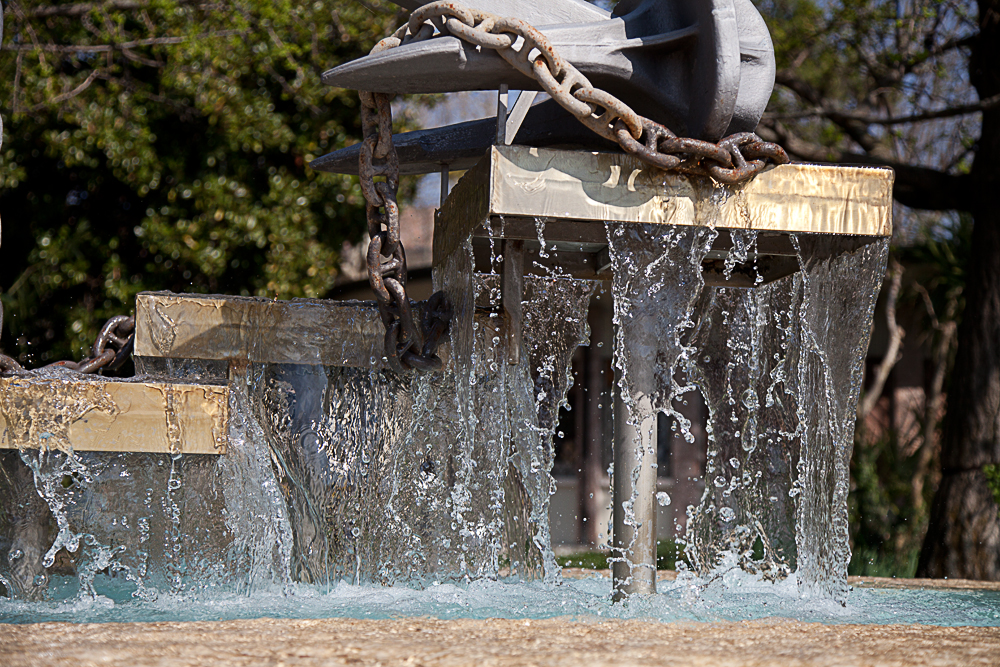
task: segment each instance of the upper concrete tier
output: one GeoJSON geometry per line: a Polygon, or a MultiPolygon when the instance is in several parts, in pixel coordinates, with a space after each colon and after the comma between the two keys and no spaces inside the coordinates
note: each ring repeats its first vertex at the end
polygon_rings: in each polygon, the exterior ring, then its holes
{"type": "Polygon", "coordinates": [[[808,165],[798,164],[770,168],[742,186],[721,186],[706,177],[664,173],[627,154],[552,150],[512,145],[493,147],[484,159],[462,178],[443,206],[435,229],[434,248],[435,264],[447,256],[478,226],[490,218],[540,218],[550,221],[607,221],[714,226],[721,229],[746,229],[783,233],[818,233],[863,236],[891,236],[893,170],[883,168],[808,165]]]}

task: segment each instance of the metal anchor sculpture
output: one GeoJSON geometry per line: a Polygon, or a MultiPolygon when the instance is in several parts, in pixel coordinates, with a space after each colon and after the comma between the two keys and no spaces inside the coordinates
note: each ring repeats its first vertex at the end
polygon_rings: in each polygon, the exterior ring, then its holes
{"type": "MultiPolygon", "coordinates": [[[[768,101],[774,82],[773,48],[765,23],[749,0],[621,0],[612,13],[578,0],[552,0],[543,3],[526,0],[467,0],[459,6],[521,18],[545,36],[556,51],[597,87],[626,102],[635,112],[684,136],[709,141],[755,129],[768,101]]],[[[505,85],[519,90],[541,90],[539,82],[514,68],[492,48],[482,48],[448,33],[448,23],[440,36],[414,41],[339,66],[322,75],[328,85],[393,94],[493,90],[505,85]]],[[[493,118],[394,136],[402,173],[428,173],[446,165],[455,171],[471,167],[495,141],[497,121],[493,118]]],[[[531,107],[516,135],[506,141],[536,146],[573,145],[588,148],[619,149],[615,142],[593,133],[553,99],[531,107]]],[[[339,173],[357,173],[358,145],[323,156],[311,164],[315,169],[339,173]]],[[[421,0],[399,0],[396,4],[416,11],[421,0]]]]}
{"type": "MultiPolygon", "coordinates": [[[[390,94],[514,88],[546,91],[564,112],[542,105],[533,114],[523,105],[514,115],[526,115],[530,134],[541,143],[579,143],[580,132],[564,134],[557,128],[580,126],[656,168],[708,175],[729,185],[750,179],[770,164],[789,161],[783,150],[752,135],[770,95],[774,74],[773,54],[767,28],[749,0],[622,0],[610,15],[577,0],[558,0],[541,9],[521,0],[469,0],[467,4],[434,1],[413,11],[407,24],[377,44],[370,55],[324,73],[324,83],[360,90],[363,142],[357,147],[325,156],[311,163],[318,170],[359,174],[365,198],[370,241],[367,257],[369,278],[386,332],[384,354],[396,371],[437,370],[442,364],[435,351],[450,321],[451,309],[441,292],[422,304],[412,304],[406,293],[406,259],[400,239],[397,193],[401,164],[391,129],[390,94]],[[538,29],[523,19],[492,14],[486,8],[517,11],[548,26],[538,29]],[[680,139],[670,127],[697,137],[680,139]]],[[[470,127],[458,145],[448,139],[425,146],[421,140],[451,135],[456,128],[442,128],[408,143],[405,158],[414,173],[433,163],[453,164],[456,151],[476,159],[491,144],[488,124],[470,127]]],[[[498,116],[492,136],[506,135],[506,121],[498,116]]]]}

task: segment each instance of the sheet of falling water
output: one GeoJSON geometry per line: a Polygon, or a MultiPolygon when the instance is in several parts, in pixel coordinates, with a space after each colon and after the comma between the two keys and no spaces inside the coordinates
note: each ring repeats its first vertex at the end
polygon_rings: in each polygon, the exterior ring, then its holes
{"type": "MultiPolygon", "coordinates": [[[[711,227],[607,224],[614,274],[616,367],[620,370],[624,402],[637,429],[636,449],[655,446],[655,412],[667,413],[680,430],[674,446],[695,446],[690,423],[679,410],[680,403],[697,395],[709,408],[705,488],[700,504],[688,506],[686,528],[676,536],[694,573],[706,578],[735,563],[746,572],[777,582],[791,576],[801,590],[842,602],[848,598],[847,567],[850,560],[846,505],[855,415],[872,315],[886,260],[888,240],[793,235],[799,271],[769,282],[758,272],[753,287],[706,286],[700,269],[718,236],[711,227]]],[[[756,233],[734,231],[725,267],[726,280],[740,263],[754,268],[756,233]]],[[[631,512],[635,498],[624,507],[631,512]]]]}

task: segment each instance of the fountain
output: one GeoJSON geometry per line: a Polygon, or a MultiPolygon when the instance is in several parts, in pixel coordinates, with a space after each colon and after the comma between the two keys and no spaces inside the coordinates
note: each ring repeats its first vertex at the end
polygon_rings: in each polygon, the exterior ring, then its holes
{"type": "MultiPolygon", "coordinates": [[[[935,622],[910,597],[904,612],[848,584],[847,489],[855,415],[872,318],[891,236],[892,172],[882,169],[781,164],[781,151],[744,134],[727,144],[677,139],[642,116],[640,133],[661,133],[645,145],[627,139],[632,111],[603,91],[590,92],[586,123],[603,123],[599,140],[569,128],[570,115],[525,93],[508,109],[507,87],[533,85],[509,54],[494,58],[452,37],[433,37],[418,17],[392,48],[325,74],[331,84],[360,80],[371,89],[367,148],[339,151],[313,163],[324,171],[360,172],[384,207],[368,204],[377,302],[269,299],[145,292],[137,297],[133,339],[137,376],[124,381],[49,369],[0,377],[0,448],[5,448],[0,489],[0,616],[13,620],[147,620],[261,616],[616,617],[675,619],[759,618],[781,613],[808,620],[935,622]],[[614,301],[615,352],[612,579],[563,580],[550,547],[548,520],[554,433],[572,381],[572,350],[588,341],[587,310],[596,289],[609,289],[614,301]],[[501,89],[499,118],[396,137],[401,171],[467,170],[436,214],[433,253],[435,297],[418,305],[405,298],[405,259],[393,229],[393,154],[377,147],[388,109],[377,101],[383,92],[470,87],[501,89]],[[688,509],[682,541],[688,568],[657,592],[656,506],[669,500],[656,493],[656,415],[669,414],[689,444],[694,440],[680,406],[697,395],[709,408],[705,495],[688,509]],[[449,67],[459,55],[471,64],[457,77],[400,77],[400,62],[449,67]]],[[[759,86],[761,71],[774,73],[766,53],[741,59],[739,49],[770,42],[754,9],[742,0],[712,0],[712,11],[662,2],[621,2],[613,17],[582,3],[554,3],[601,21],[583,30],[632,30],[641,19],[655,32],[586,57],[567,48],[580,71],[623,95],[632,89],[613,78],[634,48],[671,48],[672,59],[693,59],[712,86],[659,99],[633,92],[637,107],[706,138],[753,129],[771,90],[759,86]]],[[[441,32],[461,34],[461,11],[449,6],[429,17],[441,32]]],[[[988,600],[956,618],[959,624],[997,625],[988,600]]],[[[547,32],[561,49],[573,40],[570,23],[547,32]]],[[[527,26],[504,29],[542,42],[527,26]]],[[[471,14],[473,27],[495,19],[471,14]]]]}

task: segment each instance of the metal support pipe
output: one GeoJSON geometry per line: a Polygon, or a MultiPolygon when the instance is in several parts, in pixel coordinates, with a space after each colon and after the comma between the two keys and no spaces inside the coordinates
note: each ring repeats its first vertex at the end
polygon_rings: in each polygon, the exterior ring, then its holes
{"type": "Polygon", "coordinates": [[[621,372],[615,365],[614,400],[613,534],[613,569],[614,601],[621,601],[632,595],[647,595],[656,593],[656,510],[655,499],[657,475],[656,464],[655,416],[643,421],[638,430],[630,421],[630,411],[621,397],[621,372]]]}
{"type": "Polygon", "coordinates": [[[513,105],[511,106],[506,120],[503,141],[504,145],[511,145],[513,142],[534,100],[538,96],[538,91],[528,91],[522,90],[519,93],[513,105]]]}
{"type": "Polygon", "coordinates": [[[449,194],[450,184],[450,174],[448,165],[442,165],[440,172],[440,207],[443,207],[446,200],[449,194]]]}
{"type": "Polygon", "coordinates": [[[506,145],[506,131],[507,119],[509,108],[509,93],[507,84],[501,84],[498,93],[497,116],[496,144],[501,145],[506,145]]]}
{"type": "Polygon", "coordinates": [[[505,239],[502,244],[503,265],[501,277],[501,302],[505,314],[508,360],[509,365],[518,365],[520,361],[520,353],[522,333],[522,302],[524,290],[524,240],[505,239]]]}

